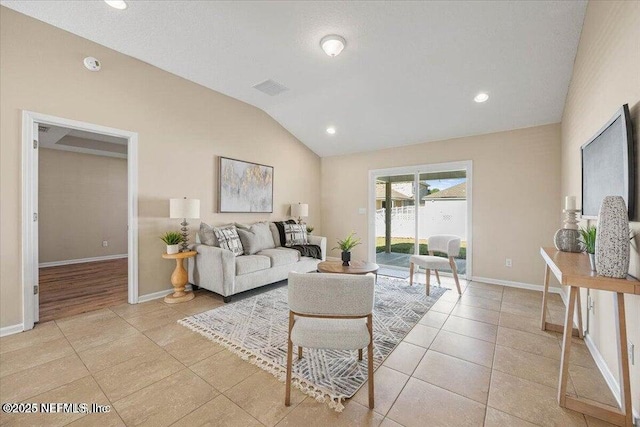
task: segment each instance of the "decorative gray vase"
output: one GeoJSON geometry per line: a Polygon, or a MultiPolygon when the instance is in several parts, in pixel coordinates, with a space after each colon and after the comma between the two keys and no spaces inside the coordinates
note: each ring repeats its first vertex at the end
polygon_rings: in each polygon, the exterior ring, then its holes
{"type": "Polygon", "coordinates": [[[617,278],[625,278],[628,272],[630,257],[629,223],[627,209],[624,199],[620,196],[606,196],[603,200],[600,208],[596,235],[595,256],[597,273],[603,276],[617,278]]]}
{"type": "Polygon", "coordinates": [[[583,251],[583,248],[580,239],[580,235],[578,230],[562,228],[555,233],[554,238],[554,244],[557,250],[566,252],[579,253],[583,251]]]}

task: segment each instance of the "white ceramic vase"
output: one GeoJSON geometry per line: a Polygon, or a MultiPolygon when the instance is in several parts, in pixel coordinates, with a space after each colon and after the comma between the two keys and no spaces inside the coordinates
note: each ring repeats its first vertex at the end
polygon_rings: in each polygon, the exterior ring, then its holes
{"type": "Polygon", "coordinates": [[[603,200],[600,208],[597,226],[595,254],[596,264],[596,270],[599,275],[616,278],[625,278],[628,272],[630,257],[629,223],[627,209],[624,199],[620,196],[606,196],[603,200]]]}
{"type": "Polygon", "coordinates": [[[174,245],[168,245],[166,246],[167,252],[167,254],[177,254],[179,251],[180,244],[176,244],[174,245]]]}

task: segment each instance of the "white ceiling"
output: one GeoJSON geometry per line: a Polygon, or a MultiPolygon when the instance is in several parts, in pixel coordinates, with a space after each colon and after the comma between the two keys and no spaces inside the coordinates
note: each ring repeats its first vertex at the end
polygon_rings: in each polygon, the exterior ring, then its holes
{"type": "Polygon", "coordinates": [[[320,156],[357,152],[544,124],[560,121],[586,8],[586,1],[320,2],[316,1],[283,2],[129,1],[127,11],[114,10],[102,1],[17,1],[1,0],[1,4],[263,109],[320,156]],[[348,44],[340,56],[330,59],[319,47],[320,38],[333,32],[346,38],[348,44]],[[251,87],[269,78],[290,88],[273,98],[251,87]],[[490,94],[489,102],[477,105],[472,98],[482,90],[490,94]],[[326,127],[335,126],[337,134],[327,135],[326,127]]]}

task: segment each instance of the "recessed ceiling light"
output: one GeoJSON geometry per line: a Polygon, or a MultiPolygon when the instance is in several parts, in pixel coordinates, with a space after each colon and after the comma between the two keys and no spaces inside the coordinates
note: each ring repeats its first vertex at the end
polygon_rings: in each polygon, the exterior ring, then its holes
{"type": "Polygon", "coordinates": [[[326,130],[327,133],[331,135],[335,134],[336,133],[336,129],[333,127],[328,127],[326,130]]]}
{"type": "Polygon", "coordinates": [[[479,93],[474,97],[474,101],[477,103],[482,103],[488,100],[489,97],[488,94],[484,93],[479,93]]]}
{"type": "Polygon", "coordinates": [[[127,8],[127,3],[123,0],[104,0],[108,5],[114,8],[119,10],[123,10],[127,8]]]}
{"type": "Polygon", "coordinates": [[[340,54],[344,48],[346,44],[346,40],[342,37],[338,35],[327,35],[321,39],[320,45],[325,53],[330,57],[334,57],[340,54]]]}

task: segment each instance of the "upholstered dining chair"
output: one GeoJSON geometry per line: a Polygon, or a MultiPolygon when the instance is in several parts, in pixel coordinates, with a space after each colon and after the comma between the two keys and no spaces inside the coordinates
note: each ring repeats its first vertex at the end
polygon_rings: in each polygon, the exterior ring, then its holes
{"type": "Polygon", "coordinates": [[[454,258],[459,255],[461,242],[461,238],[453,235],[435,235],[428,238],[427,244],[429,251],[429,255],[412,255],[410,258],[410,285],[413,285],[414,266],[423,267],[426,271],[426,294],[430,295],[430,276],[431,270],[434,270],[438,284],[441,284],[438,270],[445,269],[451,269],[458,292],[461,296],[461,290],[458,277],[456,264],[454,258]],[[440,257],[433,254],[437,251],[445,253],[447,258],[440,257]]]}
{"type": "Polygon", "coordinates": [[[372,274],[362,275],[322,273],[309,273],[305,274],[290,272],[288,278],[289,327],[287,355],[285,405],[290,406],[290,398],[292,375],[293,345],[298,346],[298,359],[303,357],[302,348],[345,350],[358,350],[358,358],[362,361],[363,347],[367,349],[369,408],[374,409],[373,346],[373,313],[375,279],[372,274]]]}

